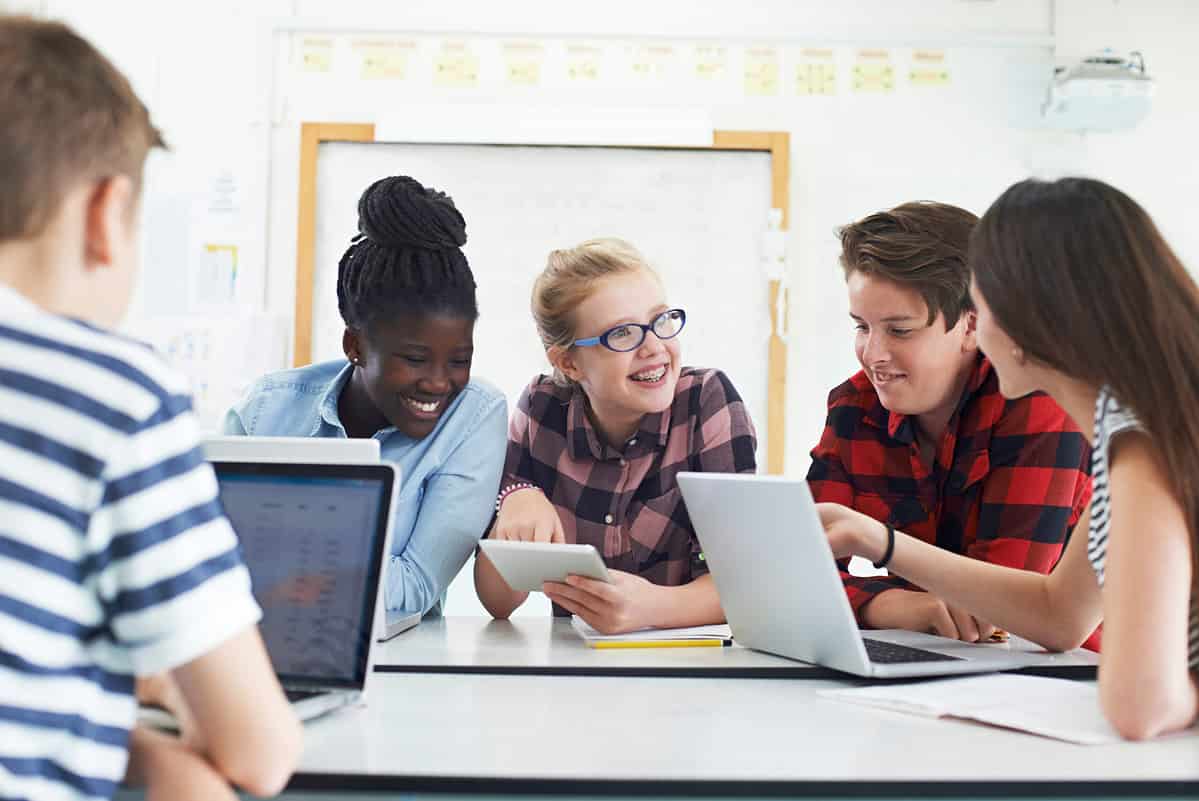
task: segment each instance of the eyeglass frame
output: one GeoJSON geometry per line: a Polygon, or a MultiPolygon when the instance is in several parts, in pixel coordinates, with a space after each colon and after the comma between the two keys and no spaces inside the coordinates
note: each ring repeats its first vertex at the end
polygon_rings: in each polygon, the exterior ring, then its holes
{"type": "Polygon", "coordinates": [[[623,353],[631,352],[639,348],[643,345],[648,334],[652,333],[660,340],[668,340],[678,336],[686,325],[687,313],[683,308],[672,308],[664,311],[655,316],[649,324],[644,324],[633,322],[619,324],[594,337],[579,339],[572,342],[572,346],[588,346],[601,345],[612,352],[623,353]],[[641,337],[636,344],[627,349],[621,350],[611,346],[608,342],[608,338],[611,334],[619,329],[632,327],[640,329],[641,337]],[[654,328],[655,323],[664,317],[674,313],[681,314],[681,321],[678,329],[675,333],[665,337],[658,335],[654,328]]]}

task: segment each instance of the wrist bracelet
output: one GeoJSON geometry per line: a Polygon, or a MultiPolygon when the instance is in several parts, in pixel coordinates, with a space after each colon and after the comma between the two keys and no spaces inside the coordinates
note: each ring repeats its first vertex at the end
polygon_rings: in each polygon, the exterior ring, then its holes
{"type": "Polygon", "coordinates": [[[498,494],[495,508],[497,513],[499,512],[505,499],[510,495],[520,490],[531,489],[542,491],[536,485],[528,482],[517,482],[505,488],[498,494]]]}
{"type": "Polygon", "coordinates": [[[879,561],[872,563],[875,569],[884,569],[892,558],[895,544],[895,531],[893,527],[890,523],[884,523],[887,535],[887,544],[883,555],[879,561]]]}

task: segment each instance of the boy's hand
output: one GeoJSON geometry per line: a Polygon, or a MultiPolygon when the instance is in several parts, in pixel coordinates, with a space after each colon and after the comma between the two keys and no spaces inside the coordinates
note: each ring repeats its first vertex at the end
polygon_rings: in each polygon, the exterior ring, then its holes
{"type": "Polygon", "coordinates": [[[193,717],[177,684],[168,672],[136,678],[136,697],[139,702],[160,707],[170,713],[178,723],[181,739],[191,747],[200,748],[199,735],[193,717]]]}

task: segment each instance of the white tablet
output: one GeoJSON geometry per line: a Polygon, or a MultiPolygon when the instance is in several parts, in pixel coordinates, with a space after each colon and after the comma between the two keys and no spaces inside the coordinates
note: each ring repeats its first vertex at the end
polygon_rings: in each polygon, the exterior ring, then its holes
{"type": "Polygon", "coordinates": [[[541,591],[543,582],[550,581],[561,582],[569,575],[577,575],[608,582],[610,578],[601,557],[593,546],[582,544],[560,544],[489,540],[481,540],[480,546],[510,588],[517,591],[541,591]]]}

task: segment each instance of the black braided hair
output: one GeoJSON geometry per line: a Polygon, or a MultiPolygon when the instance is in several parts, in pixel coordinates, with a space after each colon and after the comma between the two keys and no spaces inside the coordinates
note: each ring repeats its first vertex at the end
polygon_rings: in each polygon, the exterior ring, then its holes
{"type": "Polygon", "coordinates": [[[362,331],[380,319],[411,315],[449,314],[474,321],[478,316],[475,281],[469,265],[460,248],[466,243],[465,220],[448,195],[424,186],[409,176],[392,176],[378,180],[365,190],[358,203],[359,231],[339,262],[337,291],[339,312],[348,327],[362,331]]]}

